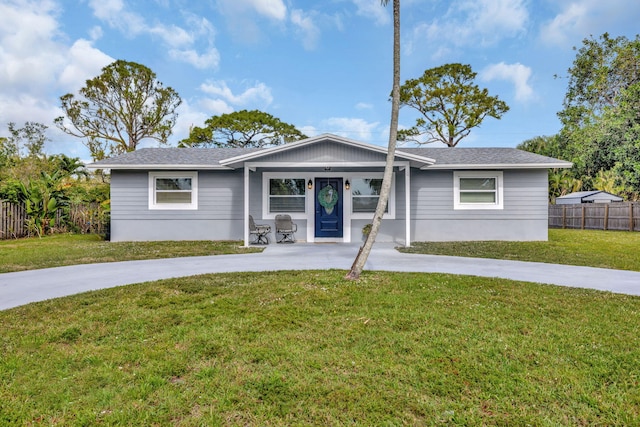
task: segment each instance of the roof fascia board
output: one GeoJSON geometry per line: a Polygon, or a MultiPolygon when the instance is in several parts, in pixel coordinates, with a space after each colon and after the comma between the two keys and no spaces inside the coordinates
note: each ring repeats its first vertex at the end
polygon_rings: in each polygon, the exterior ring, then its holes
{"type": "Polygon", "coordinates": [[[425,166],[421,167],[421,170],[439,169],[450,169],[448,170],[457,169],[544,169],[565,168],[569,168],[573,166],[573,164],[569,162],[565,162],[561,163],[531,163],[509,164],[498,164],[500,163],[492,164],[438,164],[425,166]]]}
{"type": "Polygon", "coordinates": [[[102,169],[125,170],[183,170],[233,170],[233,168],[222,166],[207,164],[171,165],[173,164],[129,164],[125,165],[117,164],[105,164],[97,166],[93,164],[85,166],[90,169],[102,169]]]}

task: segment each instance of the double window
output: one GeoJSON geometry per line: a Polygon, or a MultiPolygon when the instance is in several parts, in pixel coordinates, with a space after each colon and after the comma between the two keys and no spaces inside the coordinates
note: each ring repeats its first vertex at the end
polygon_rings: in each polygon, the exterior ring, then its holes
{"type": "Polygon", "coordinates": [[[268,195],[268,211],[273,214],[282,213],[305,212],[306,200],[306,183],[304,178],[270,178],[268,181],[269,190],[268,195]]]}
{"type": "Polygon", "coordinates": [[[377,206],[381,190],[382,182],[382,178],[354,178],[351,184],[352,206],[352,213],[374,213],[377,206]]]}
{"type": "Polygon", "coordinates": [[[503,186],[502,182],[503,178],[502,172],[498,171],[459,171],[454,173],[454,209],[503,209],[503,186]]]}
{"type": "MultiPolygon", "coordinates": [[[[375,211],[377,206],[381,191],[382,179],[381,175],[376,174],[371,176],[360,176],[350,178],[351,208],[352,218],[357,219],[371,219],[372,215],[375,211]]],[[[385,218],[395,218],[395,180],[393,180],[389,198],[385,211],[385,218]]]]}
{"type": "Polygon", "coordinates": [[[197,172],[149,172],[149,209],[195,210],[198,206],[198,200],[197,191],[198,189],[197,172]]]}

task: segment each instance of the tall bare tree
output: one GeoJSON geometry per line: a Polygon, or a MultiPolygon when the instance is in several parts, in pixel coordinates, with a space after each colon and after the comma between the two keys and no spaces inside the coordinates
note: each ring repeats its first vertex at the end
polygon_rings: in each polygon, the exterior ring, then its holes
{"type": "Polygon", "coordinates": [[[78,97],[70,93],[61,97],[61,107],[66,115],[55,119],[56,125],[66,133],[83,139],[94,160],[100,160],[108,156],[135,150],[142,139],[149,138],[165,145],[177,118],[176,108],[182,103],[178,93],[170,87],[165,87],[156,78],[156,74],[146,66],[132,62],[118,60],[102,69],[101,75],[86,81],[86,86],[80,89],[78,97]]]}
{"type": "MultiPolygon", "coordinates": [[[[346,276],[347,279],[356,280],[360,277],[370,253],[378,233],[389,198],[392,178],[396,147],[398,128],[398,122],[400,99],[400,0],[393,0],[393,25],[394,29],[393,44],[393,79],[391,116],[389,138],[385,169],[379,198],[377,207],[373,217],[371,230],[364,244],[360,249],[349,272],[346,276]]],[[[382,6],[387,6],[390,0],[381,0],[382,6]]]]}

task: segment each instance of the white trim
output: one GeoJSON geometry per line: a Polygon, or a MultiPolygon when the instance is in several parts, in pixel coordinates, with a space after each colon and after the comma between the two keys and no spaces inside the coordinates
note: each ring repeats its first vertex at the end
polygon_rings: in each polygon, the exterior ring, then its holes
{"type": "MultiPolygon", "coordinates": [[[[396,179],[394,171],[392,178],[391,186],[388,203],[388,212],[384,212],[383,219],[396,219],[396,179]]],[[[345,209],[349,214],[349,219],[371,219],[375,212],[363,212],[353,213],[353,196],[350,189],[349,192],[349,196],[348,200],[345,200],[345,209]]],[[[355,173],[350,173],[343,176],[351,182],[355,179],[368,179],[366,178],[382,179],[384,175],[384,172],[359,172],[355,173]]]]}
{"type": "Polygon", "coordinates": [[[243,184],[244,198],[243,196],[244,204],[243,212],[244,226],[244,246],[248,247],[250,242],[249,219],[249,202],[250,188],[249,184],[250,180],[250,168],[245,165],[244,170],[243,178],[244,180],[243,184]]]}
{"type": "Polygon", "coordinates": [[[148,174],[148,210],[198,210],[198,172],[193,171],[187,172],[170,172],[150,171],[148,174]],[[192,187],[190,191],[191,195],[191,203],[156,203],[156,187],[155,183],[157,178],[190,178],[192,187]]]}
{"type": "Polygon", "coordinates": [[[405,247],[411,247],[411,195],[410,172],[411,168],[407,165],[404,171],[405,173],[405,236],[405,247]]]}
{"type": "Polygon", "coordinates": [[[275,219],[275,216],[282,212],[274,213],[269,212],[269,185],[270,179],[304,179],[305,183],[305,212],[288,212],[292,219],[308,219],[309,212],[313,212],[313,208],[309,208],[310,204],[309,199],[313,202],[313,194],[310,195],[311,191],[307,189],[307,183],[309,179],[312,179],[308,172],[262,172],[262,219],[275,219]]]}
{"type": "Polygon", "coordinates": [[[454,183],[453,181],[454,210],[488,210],[490,209],[499,210],[504,208],[503,187],[503,171],[454,171],[453,175],[454,183]],[[495,191],[496,199],[495,203],[464,203],[460,202],[460,178],[491,178],[495,179],[496,187],[495,191]]]}

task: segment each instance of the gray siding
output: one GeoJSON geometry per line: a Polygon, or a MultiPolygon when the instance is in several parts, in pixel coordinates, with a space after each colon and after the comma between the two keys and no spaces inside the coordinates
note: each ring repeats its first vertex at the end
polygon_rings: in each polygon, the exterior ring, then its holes
{"type": "Polygon", "coordinates": [[[111,186],[112,222],[111,237],[113,241],[152,240],[217,240],[240,239],[243,234],[243,178],[242,171],[199,171],[198,176],[198,210],[149,210],[148,205],[148,171],[123,171],[113,170],[111,178],[111,186]]]}
{"type": "MultiPolygon", "coordinates": [[[[501,240],[547,240],[547,170],[506,170],[503,174],[504,210],[453,210],[453,171],[423,170],[411,169],[411,229],[412,241],[501,240]]],[[[148,171],[112,171],[111,195],[112,209],[112,224],[111,235],[113,241],[160,240],[238,240],[244,236],[243,208],[243,169],[232,171],[198,171],[199,197],[197,210],[148,210],[148,171]]],[[[404,243],[406,214],[405,205],[405,180],[403,171],[396,174],[396,219],[384,219],[378,241],[404,243]]],[[[273,224],[272,220],[262,220],[262,167],[255,172],[250,172],[250,212],[257,222],[273,224]]],[[[361,242],[361,228],[368,220],[353,219],[351,225],[351,238],[353,242],[361,242]]],[[[296,220],[299,230],[296,236],[300,240],[306,239],[306,220],[296,220]]]]}
{"type": "Polygon", "coordinates": [[[503,176],[504,192],[504,209],[494,210],[454,210],[453,179],[453,171],[420,171],[415,170],[412,174],[412,240],[417,241],[495,240],[547,240],[548,197],[547,188],[547,170],[505,170],[503,176]]]}
{"type": "Polygon", "coordinates": [[[261,157],[259,162],[291,162],[296,163],[319,162],[377,162],[379,161],[384,162],[386,159],[386,155],[357,147],[326,141],[328,142],[318,143],[283,152],[277,153],[267,156],[261,157]]]}

